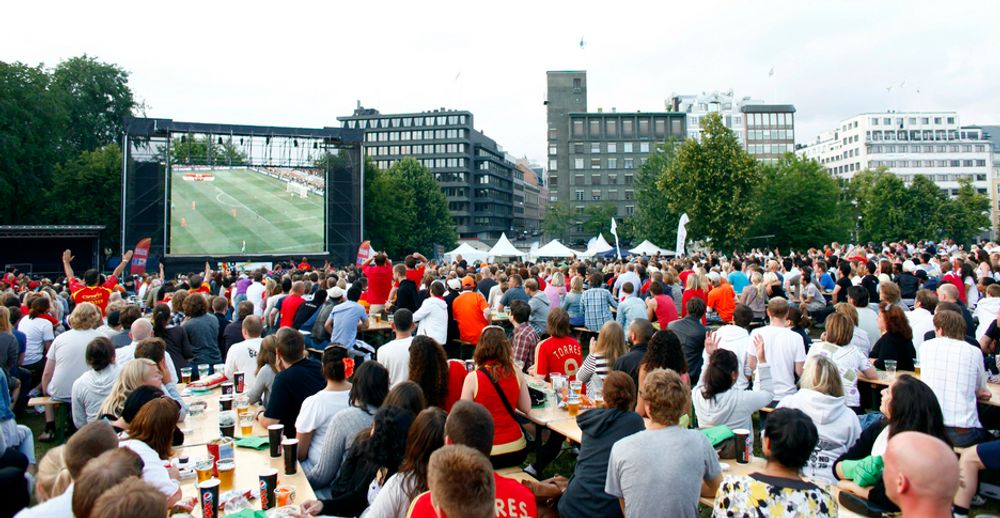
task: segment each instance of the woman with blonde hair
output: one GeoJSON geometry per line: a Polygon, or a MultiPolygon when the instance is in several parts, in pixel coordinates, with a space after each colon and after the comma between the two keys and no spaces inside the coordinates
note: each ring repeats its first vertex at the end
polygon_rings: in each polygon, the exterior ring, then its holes
{"type": "Polygon", "coordinates": [[[857,309],[849,303],[844,302],[834,305],[834,312],[846,316],[850,321],[853,327],[853,333],[850,344],[856,346],[859,351],[868,356],[872,348],[872,344],[869,340],[867,332],[863,331],[859,326],[859,315],[857,309]]]}
{"type": "Polygon", "coordinates": [[[101,416],[110,416],[109,420],[113,421],[121,417],[125,402],[131,392],[141,386],[145,385],[160,389],[163,383],[163,378],[160,370],[156,363],[146,358],[137,358],[127,362],[121,367],[110,394],[105,400],[100,410],[101,416]]]}
{"type": "Polygon", "coordinates": [[[584,326],[585,320],[581,300],[583,292],[584,279],[581,275],[573,276],[570,282],[570,291],[565,294],[561,306],[569,315],[571,326],[575,327],[584,326]]]}
{"type": "Polygon", "coordinates": [[[549,299],[551,308],[560,307],[563,299],[567,293],[565,285],[565,278],[562,272],[556,271],[551,277],[545,288],[544,292],[549,299]]]}
{"type": "Polygon", "coordinates": [[[826,330],[823,335],[823,342],[818,342],[809,350],[808,355],[824,355],[831,359],[837,366],[841,374],[847,407],[854,409],[860,409],[860,394],[857,387],[857,379],[860,374],[872,380],[877,377],[877,372],[869,363],[866,355],[854,345],[852,339],[855,333],[855,327],[850,318],[841,313],[834,312],[826,320],[826,330]]]}
{"type": "Polygon", "coordinates": [[[59,445],[49,450],[37,465],[35,489],[35,494],[39,504],[63,494],[72,483],[72,479],[64,460],[65,445],[59,445]]]}
{"type": "MultiPolygon", "coordinates": [[[[86,354],[87,345],[95,339],[104,336],[98,329],[103,322],[101,311],[96,305],[83,301],[75,307],[68,319],[71,329],[55,337],[47,353],[47,358],[43,372],[41,385],[43,393],[60,402],[71,402],[73,383],[87,371],[86,354]]],[[[46,431],[37,438],[42,442],[48,442],[54,439],[55,427],[55,413],[51,406],[46,406],[46,431]]]]}
{"type": "Polygon", "coordinates": [[[276,347],[277,341],[273,334],[264,338],[261,343],[257,356],[257,369],[254,384],[247,393],[251,404],[260,403],[264,406],[266,406],[271,387],[275,378],[277,371],[276,347]]]}
{"type": "Polygon", "coordinates": [[[763,275],[758,271],[754,271],[750,276],[750,286],[744,289],[740,297],[740,302],[748,306],[752,309],[755,320],[762,321],[766,315],[767,289],[763,282],[763,275]]]}
{"type": "Polygon", "coordinates": [[[857,415],[848,408],[845,398],[841,374],[833,360],[823,355],[814,355],[807,358],[800,381],[800,391],[782,399],[777,408],[797,408],[810,417],[818,430],[819,442],[807,465],[803,470],[804,476],[830,484],[836,483],[832,468],[834,461],[852,447],[862,433],[857,415]]]}
{"type": "Polygon", "coordinates": [[[617,359],[629,351],[625,341],[623,328],[617,321],[611,320],[603,325],[596,341],[591,337],[588,347],[589,352],[577,374],[577,380],[587,384],[589,389],[597,387],[605,378],[617,359]]]}
{"type": "MultiPolygon", "coordinates": [[[[708,302],[707,297],[707,293],[704,289],[701,276],[696,274],[692,274],[687,277],[686,285],[682,297],[682,307],[681,316],[684,317],[687,315],[687,310],[688,302],[693,298],[700,298],[705,302],[706,306],[708,302]]],[[[705,324],[705,320],[703,316],[703,325],[705,324]]]]}

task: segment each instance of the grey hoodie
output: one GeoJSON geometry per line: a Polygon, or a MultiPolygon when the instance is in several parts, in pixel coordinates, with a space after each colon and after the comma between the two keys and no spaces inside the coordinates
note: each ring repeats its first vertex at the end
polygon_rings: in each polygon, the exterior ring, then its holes
{"type": "Polygon", "coordinates": [[[716,426],[725,425],[732,429],[742,428],[752,430],[752,414],[761,408],[770,404],[774,396],[769,364],[763,363],[758,365],[756,378],[754,384],[754,390],[739,390],[734,387],[724,392],[717,394],[711,399],[705,398],[703,392],[704,375],[692,392],[692,401],[697,417],[699,428],[710,428],[716,426]]]}
{"type": "Polygon", "coordinates": [[[118,365],[113,363],[100,371],[88,370],[75,381],[72,386],[71,398],[72,414],[74,424],[78,428],[96,420],[103,402],[110,393],[118,374],[118,365]]]}
{"type": "Polygon", "coordinates": [[[801,389],[797,393],[785,398],[779,403],[778,408],[797,408],[809,416],[817,428],[819,440],[815,450],[803,471],[804,475],[829,484],[837,484],[832,474],[833,462],[853,446],[862,433],[857,415],[847,407],[844,397],[835,397],[809,389],[801,389]]]}

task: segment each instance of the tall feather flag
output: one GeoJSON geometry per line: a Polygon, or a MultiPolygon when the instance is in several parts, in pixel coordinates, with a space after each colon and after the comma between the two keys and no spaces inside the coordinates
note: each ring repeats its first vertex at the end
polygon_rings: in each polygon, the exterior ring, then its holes
{"type": "Polygon", "coordinates": [[[616,220],[613,216],[611,219],[611,234],[615,237],[615,242],[616,252],[618,259],[622,258],[619,245],[619,238],[617,232],[617,225],[616,220]]]}

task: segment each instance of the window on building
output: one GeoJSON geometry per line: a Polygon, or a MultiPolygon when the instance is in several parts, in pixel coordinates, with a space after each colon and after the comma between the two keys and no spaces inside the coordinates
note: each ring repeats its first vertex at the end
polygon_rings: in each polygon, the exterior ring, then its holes
{"type": "Polygon", "coordinates": [[[590,151],[592,154],[596,154],[601,153],[601,144],[598,142],[592,142],[591,145],[590,151]]]}
{"type": "Polygon", "coordinates": [[[558,169],[557,165],[558,161],[555,159],[550,159],[549,161],[549,165],[548,169],[551,171],[557,171],[558,169]]]}
{"type": "Polygon", "coordinates": [[[554,175],[549,175],[548,180],[548,182],[550,189],[555,189],[558,185],[558,176],[554,175]]]}
{"type": "Polygon", "coordinates": [[[626,169],[633,169],[634,167],[634,159],[632,158],[624,158],[623,161],[623,168],[626,169]]]}
{"type": "Polygon", "coordinates": [[[625,212],[626,216],[630,216],[634,215],[635,207],[636,206],[630,205],[626,205],[625,208],[625,212]]]}
{"type": "Polygon", "coordinates": [[[662,118],[658,118],[654,120],[654,132],[657,137],[662,137],[666,135],[667,128],[666,127],[666,120],[662,118]]]}
{"type": "Polygon", "coordinates": [[[592,190],[591,193],[591,197],[592,201],[601,201],[602,197],[602,194],[600,190],[592,190]]]}
{"type": "Polygon", "coordinates": [[[682,119],[678,118],[671,118],[671,135],[676,136],[681,136],[683,132],[682,131],[682,119]]]}
{"type": "Polygon", "coordinates": [[[625,181],[625,185],[632,185],[633,183],[633,175],[625,175],[624,179],[625,181]]]}
{"type": "Polygon", "coordinates": [[[623,143],[623,152],[626,153],[632,153],[633,151],[633,144],[630,142],[627,142],[623,143]]]}
{"type": "Polygon", "coordinates": [[[606,120],[606,135],[613,138],[617,136],[617,121],[612,119],[606,120]]]}
{"type": "Polygon", "coordinates": [[[594,119],[589,122],[590,137],[595,138],[600,138],[600,119],[594,119]]]}
{"type": "Polygon", "coordinates": [[[608,199],[611,200],[617,201],[618,199],[618,190],[616,189],[612,189],[608,191],[608,199]]]}
{"type": "Polygon", "coordinates": [[[549,146],[549,151],[547,152],[551,155],[555,155],[558,154],[558,150],[557,146],[549,146]]]}
{"type": "Polygon", "coordinates": [[[574,78],[573,81],[573,87],[574,89],[578,89],[582,88],[582,82],[581,78],[574,78]]]}
{"type": "Polygon", "coordinates": [[[617,169],[617,158],[608,158],[607,168],[610,169],[617,169]]]}
{"type": "Polygon", "coordinates": [[[650,149],[650,146],[648,142],[641,142],[639,145],[640,149],[640,153],[649,153],[650,149]]]}
{"type": "Polygon", "coordinates": [[[607,181],[609,185],[617,185],[618,175],[616,174],[609,174],[607,177],[607,181]]]}
{"type": "Polygon", "coordinates": [[[649,119],[645,118],[641,118],[638,120],[639,132],[639,137],[646,137],[650,136],[650,123],[649,119]]]}
{"type": "Polygon", "coordinates": [[[575,120],[572,122],[573,132],[573,137],[584,137],[584,125],[583,120],[575,120]]]}
{"type": "Polygon", "coordinates": [[[629,137],[633,136],[633,121],[629,120],[622,120],[622,135],[625,137],[629,137]]]}
{"type": "Polygon", "coordinates": [[[616,153],[617,151],[617,143],[612,142],[608,142],[610,143],[607,143],[607,152],[610,153],[616,153]]]}
{"type": "Polygon", "coordinates": [[[601,167],[601,159],[599,158],[592,158],[590,161],[590,168],[593,169],[600,169],[601,167]]]}
{"type": "Polygon", "coordinates": [[[582,190],[576,190],[575,193],[575,199],[578,201],[583,201],[584,199],[584,191],[582,190]]]}
{"type": "Polygon", "coordinates": [[[558,139],[558,130],[555,128],[549,128],[548,133],[548,140],[552,141],[558,139]]]}
{"type": "Polygon", "coordinates": [[[584,175],[580,174],[576,174],[575,176],[574,174],[574,185],[584,185],[584,175]]]}
{"type": "Polygon", "coordinates": [[[574,161],[574,169],[583,169],[584,167],[584,159],[582,158],[575,158],[574,161]]]}
{"type": "Polygon", "coordinates": [[[630,190],[625,190],[625,199],[628,201],[634,200],[634,191],[630,190]]]}

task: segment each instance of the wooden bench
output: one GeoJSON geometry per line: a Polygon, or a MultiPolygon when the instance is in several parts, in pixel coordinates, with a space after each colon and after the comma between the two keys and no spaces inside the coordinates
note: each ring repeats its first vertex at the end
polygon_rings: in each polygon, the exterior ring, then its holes
{"type": "Polygon", "coordinates": [[[30,398],[28,402],[28,406],[32,407],[39,406],[48,406],[52,407],[57,408],[63,403],[59,401],[54,400],[49,397],[45,396],[36,397],[30,398]]]}
{"type": "Polygon", "coordinates": [[[43,406],[52,408],[55,414],[55,440],[56,444],[60,444],[64,442],[65,438],[65,429],[71,418],[67,413],[68,405],[64,405],[62,401],[54,400],[47,396],[31,397],[28,402],[29,407],[43,406]]]}

